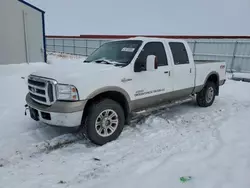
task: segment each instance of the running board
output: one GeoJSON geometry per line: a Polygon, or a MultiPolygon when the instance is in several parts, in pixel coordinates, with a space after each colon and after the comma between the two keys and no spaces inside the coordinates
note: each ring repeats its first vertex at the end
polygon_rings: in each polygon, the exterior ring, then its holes
{"type": "Polygon", "coordinates": [[[139,112],[134,112],[133,111],[131,120],[130,124],[131,123],[139,122],[140,120],[153,114],[153,115],[157,115],[161,114],[163,109],[178,105],[188,102],[192,101],[194,98],[194,96],[188,96],[190,97],[186,97],[180,100],[178,100],[168,103],[169,104],[160,105],[156,107],[150,108],[145,110],[137,111],[139,112]]]}

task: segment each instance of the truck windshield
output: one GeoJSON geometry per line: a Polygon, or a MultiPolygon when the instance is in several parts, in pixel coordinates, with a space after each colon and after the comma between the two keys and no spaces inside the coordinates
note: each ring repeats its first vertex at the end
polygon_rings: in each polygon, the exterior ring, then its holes
{"type": "Polygon", "coordinates": [[[141,40],[124,40],[122,41],[117,41],[109,42],[104,44],[90,55],[88,57],[84,62],[94,62],[99,63],[103,62],[108,64],[112,64],[121,66],[125,66],[129,64],[140,46],[141,46],[142,42],[141,40]]]}

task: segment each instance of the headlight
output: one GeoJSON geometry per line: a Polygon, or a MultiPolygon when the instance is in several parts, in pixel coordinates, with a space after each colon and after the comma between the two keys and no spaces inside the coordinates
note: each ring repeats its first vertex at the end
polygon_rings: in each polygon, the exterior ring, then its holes
{"type": "Polygon", "coordinates": [[[72,86],[73,85],[57,84],[57,99],[60,100],[65,100],[74,101],[79,100],[78,93],[76,87],[72,86]]]}

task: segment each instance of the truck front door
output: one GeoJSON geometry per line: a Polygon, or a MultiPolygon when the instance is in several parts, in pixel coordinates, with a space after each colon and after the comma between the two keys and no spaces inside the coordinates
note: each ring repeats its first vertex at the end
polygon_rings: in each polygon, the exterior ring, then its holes
{"type": "Polygon", "coordinates": [[[168,59],[166,53],[165,48],[162,42],[158,41],[146,43],[139,55],[135,63],[139,63],[145,65],[144,69],[140,72],[135,72],[133,75],[133,83],[132,90],[133,96],[132,101],[133,105],[136,109],[141,108],[153,106],[163,102],[166,98],[166,94],[167,94],[173,91],[173,84],[172,79],[170,76],[170,72],[172,67],[168,63],[168,59]],[[148,55],[156,55],[158,62],[158,68],[153,71],[146,71],[146,59],[148,55]]]}

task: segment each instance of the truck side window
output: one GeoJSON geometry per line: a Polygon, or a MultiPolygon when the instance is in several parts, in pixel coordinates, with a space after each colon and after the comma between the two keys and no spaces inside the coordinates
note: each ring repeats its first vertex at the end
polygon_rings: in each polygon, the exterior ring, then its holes
{"type": "Polygon", "coordinates": [[[174,63],[175,65],[184,64],[189,64],[189,61],[186,49],[183,43],[179,42],[170,42],[169,44],[173,55],[174,63]]]}
{"type": "Polygon", "coordinates": [[[166,54],[163,44],[160,42],[148,42],[144,47],[139,55],[137,60],[136,62],[138,61],[146,65],[146,59],[148,55],[155,55],[157,57],[158,61],[158,66],[164,66],[168,65],[166,54]]]}

